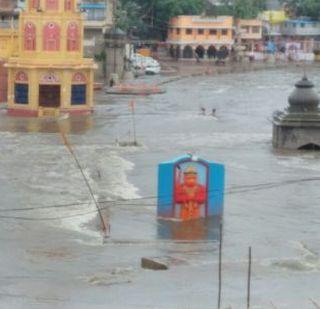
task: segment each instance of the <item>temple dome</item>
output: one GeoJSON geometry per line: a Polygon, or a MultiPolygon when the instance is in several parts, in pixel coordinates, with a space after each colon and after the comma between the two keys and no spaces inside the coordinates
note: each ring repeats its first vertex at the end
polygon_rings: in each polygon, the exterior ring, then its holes
{"type": "Polygon", "coordinates": [[[318,107],[319,105],[320,99],[318,95],[313,88],[314,88],[314,84],[305,76],[295,84],[296,89],[292,93],[289,97],[288,102],[289,100],[289,107],[288,111],[291,113],[300,113],[317,112],[319,111],[318,107]]]}

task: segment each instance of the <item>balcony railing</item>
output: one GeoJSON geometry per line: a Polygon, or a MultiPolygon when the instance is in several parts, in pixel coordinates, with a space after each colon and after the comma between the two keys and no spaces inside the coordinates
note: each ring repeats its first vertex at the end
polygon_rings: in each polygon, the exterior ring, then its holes
{"type": "Polygon", "coordinates": [[[5,21],[0,21],[0,29],[8,29],[12,28],[12,27],[16,29],[18,26],[18,21],[4,20],[5,21]]]}
{"type": "Polygon", "coordinates": [[[107,10],[106,3],[102,2],[99,2],[95,3],[83,3],[80,5],[80,9],[84,14],[86,20],[91,21],[102,21],[106,19],[107,10]]]}

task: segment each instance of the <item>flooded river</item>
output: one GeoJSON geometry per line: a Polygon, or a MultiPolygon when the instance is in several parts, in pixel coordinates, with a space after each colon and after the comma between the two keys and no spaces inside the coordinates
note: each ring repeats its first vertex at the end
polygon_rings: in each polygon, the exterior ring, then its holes
{"type": "MultiPolygon", "coordinates": [[[[222,308],[246,308],[247,247],[253,249],[252,290],[252,308],[315,308],[311,300],[320,303],[320,245],[319,236],[320,210],[320,192],[319,188],[320,152],[275,152],[272,148],[272,112],[285,108],[294,84],[304,73],[298,67],[286,70],[263,71],[247,74],[235,74],[189,78],[167,84],[165,94],[147,97],[135,97],[136,128],[139,147],[120,147],[119,143],[132,140],[133,133],[129,103],[132,98],[98,94],[96,112],[89,117],[62,118],[58,121],[46,120],[9,118],[1,110],[0,121],[0,184],[1,198],[0,308],[81,308],[216,308],[218,287],[218,226],[214,223],[208,226],[211,237],[183,242],[173,237],[162,237],[170,227],[156,221],[157,164],[185,153],[191,153],[226,165],[226,188],[223,239],[223,271],[222,308]],[[96,211],[80,172],[60,137],[59,130],[66,133],[97,198],[106,212],[111,224],[111,237],[103,244],[96,211]],[[140,269],[140,258],[154,256],[171,260],[169,271],[157,272],[140,269]],[[206,108],[208,114],[215,107],[216,117],[200,115],[200,107],[206,108]]],[[[319,93],[320,77],[316,67],[308,72],[319,93]]]]}

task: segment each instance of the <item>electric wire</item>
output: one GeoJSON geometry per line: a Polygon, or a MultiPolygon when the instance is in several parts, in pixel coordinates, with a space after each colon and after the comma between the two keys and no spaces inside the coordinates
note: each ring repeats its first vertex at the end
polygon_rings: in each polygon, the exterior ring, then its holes
{"type": "Polygon", "coordinates": [[[74,160],[77,166],[80,171],[84,181],[89,191],[91,197],[96,207],[96,211],[98,212],[100,219],[100,221],[102,226],[102,230],[106,235],[108,228],[110,228],[108,222],[105,222],[105,220],[101,212],[100,207],[94,195],[93,191],[87,178],[78,159],[71,146],[65,134],[60,130],[60,133],[64,143],[74,160]]]}
{"type": "MultiPolygon", "coordinates": [[[[57,217],[45,217],[39,218],[19,216],[0,215],[0,219],[12,219],[30,221],[42,221],[59,220],[82,216],[90,214],[96,213],[103,210],[109,209],[113,207],[121,208],[126,207],[130,210],[137,209],[136,207],[155,207],[158,205],[155,203],[132,203],[134,201],[136,202],[143,201],[153,200],[158,198],[158,196],[144,196],[146,197],[127,199],[123,199],[104,201],[97,201],[97,205],[101,205],[105,204],[105,206],[99,208],[94,210],[72,215],[61,216],[57,217]],[[132,202],[130,203],[125,203],[127,202],[132,202]]],[[[229,190],[226,190],[225,195],[228,195],[242,193],[246,193],[254,191],[270,189],[283,185],[288,185],[307,182],[315,181],[319,181],[320,177],[315,177],[313,178],[309,178],[288,180],[281,182],[273,182],[261,184],[251,185],[244,185],[230,188],[229,190]],[[240,190],[234,190],[236,189],[242,189],[240,190]],[[233,189],[234,191],[230,190],[233,189]]],[[[84,205],[90,205],[90,201],[87,202],[45,206],[9,209],[0,209],[0,213],[9,212],[21,212],[37,210],[43,210],[53,208],[57,208],[72,207],[84,205]]],[[[218,191],[214,190],[213,191],[209,191],[209,195],[218,191]]]]}

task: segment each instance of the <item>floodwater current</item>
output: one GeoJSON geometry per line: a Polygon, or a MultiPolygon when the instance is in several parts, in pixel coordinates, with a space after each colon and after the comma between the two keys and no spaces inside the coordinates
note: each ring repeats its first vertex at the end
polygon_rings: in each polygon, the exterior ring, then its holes
{"type": "MultiPolygon", "coordinates": [[[[218,222],[213,222],[194,239],[188,234],[183,242],[172,231],[170,225],[156,221],[157,164],[185,153],[191,153],[226,165],[226,190],[223,230],[222,308],[246,308],[247,265],[248,247],[252,247],[253,257],[251,291],[252,308],[285,308],[296,309],[315,308],[314,302],[320,303],[320,251],[319,228],[320,220],[319,191],[320,152],[277,152],[272,149],[272,112],[285,108],[294,84],[303,73],[300,67],[289,69],[189,78],[167,84],[165,94],[147,97],[108,96],[98,92],[95,112],[92,116],[67,118],[62,116],[57,122],[49,119],[30,119],[8,118],[2,110],[0,116],[0,189],[1,195],[0,220],[0,308],[28,309],[67,308],[88,309],[95,308],[216,308],[218,288],[218,222]],[[66,133],[86,175],[111,224],[110,238],[102,242],[96,210],[80,172],[60,136],[59,131],[66,133]],[[158,272],[141,269],[140,264],[141,257],[159,257],[170,261],[170,270],[158,272]],[[136,133],[140,147],[120,147],[119,143],[130,141],[133,135],[132,118],[129,103],[133,98],[135,102],[136,133]],[[205,108],[208,115],[204,116],[199,113],[201,107],[205,108]],[[209,115],[212,108],[216,109],[216,118],[209,115]]],[[[313,67],[307,73],[320,92],[319,68],[313,67]]]]}

